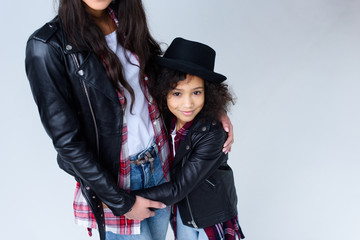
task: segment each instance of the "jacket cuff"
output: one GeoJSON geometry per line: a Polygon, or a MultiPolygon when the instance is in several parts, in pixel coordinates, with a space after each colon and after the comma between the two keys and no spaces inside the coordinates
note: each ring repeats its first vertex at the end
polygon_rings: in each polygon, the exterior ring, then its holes
{"type": "Polygon", "coordinates": [[[112,207],[108,206],[112,211],[115,216],[121,216],[125,214],[130,211],[135,203],[136,199],[136,197],[135,195],[131,195],[129,194],[128,196],[124,196],[124,198],[123,202],[120,207],[112,207]]]}

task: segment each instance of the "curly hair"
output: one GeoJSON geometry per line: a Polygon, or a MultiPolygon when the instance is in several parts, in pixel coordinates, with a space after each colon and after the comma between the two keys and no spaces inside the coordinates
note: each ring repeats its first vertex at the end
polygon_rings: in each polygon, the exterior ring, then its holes
{"type": "MultiPolygon", "coordinates": [[[[204,79],[205,91],[205,101],[204,106],[198,115],[196,119],[214,119],[219,120],[223,113],[229,111],[230,103],[235,104],[234,99],[228,88],[228,85],[221,83],[215,83],[208,81],[204,79]]],[[[149,82],[149,90],[151,94],[154,98],[158,105],[161,114],[167,118],[173,115],[167,107],[167,96],[169,92],[176,88],[178,82],[186,79],[187,73],[182,72],[164,67],[160,71],[156,80],[149,82]]]]}

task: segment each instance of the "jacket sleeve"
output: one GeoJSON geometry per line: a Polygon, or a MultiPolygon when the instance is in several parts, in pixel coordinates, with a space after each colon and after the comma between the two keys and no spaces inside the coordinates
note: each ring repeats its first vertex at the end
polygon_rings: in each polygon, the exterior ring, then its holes
{"type": "Polygon", "coordinates": [[[193,145],[193,149],[188,159],[187,159],[182,167],[178,167],[170,182],[164,183],[155,187],[139,190],[131,193],[150,199],[162,202],[167,205],[171,205],[180,201],[190,193],[195,188],[204,181],[216,171],[227,156],[222,151],[222,146],[226,138],[226,133],[221,129],[219,128],[214,131],[211,131],[204,134],[202,133],[196,133],[202,135],[197,142],[193,145]]]}
{"type": "Polygon", "coordinates": [[[112,210],[114,214],[119,216],[129,211],[135,202],[135,197],[130,195],[125,191],[119,188],[116,183],[104,169],[102,169],[93,153],[90,149],[80,130],[79,123],[76,112],[72,106],[70,85],[63,55],[60,48],[38,40],[31,39],[27,42],[25,63],[27,76],[30,84],[34,99],[37,105],[42,123],[47,133],[51,139],[60,159],[70,166],[69,173],[80,179],[86,184],[88,188],[92,189],[101,200],[112,210]]]}

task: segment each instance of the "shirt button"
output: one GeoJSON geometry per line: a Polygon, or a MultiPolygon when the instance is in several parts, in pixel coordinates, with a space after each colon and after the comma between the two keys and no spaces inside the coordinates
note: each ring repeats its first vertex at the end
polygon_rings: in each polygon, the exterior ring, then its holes
{"type": "Polygon", "coordinates": [[[186,147],[186,150],[189,150],[190,148],[190,146],[188,144],[186,147]]]}
{"type": "Polygon", "coordinates": [[[155,125],[158,123],[156,121],[152,123],[155,125]]]}
{"type": "Polygon", "coordinates": [[[96,206],[99,208],[102,206],[100,205],[96,206]]]}
{"type": "Polygon", "coordinates": [[[212,121],[212,125],[216,125],[216,124],[215,120],[213,123],[212,121]]]}
{"type": "Polygon", "coordinates": [[[78,73],[80,76],[84,76],[84,71],[83,70],[79,70],[78,73]]]}
{"type": "Polygon", "coordinates": [[[86,190],[90,190],[90,186],[89,188],[87,185],[86,190]]]}
{"type": "Polygon", "coordinates": [[[148,79],[148,77],[146,75],[144,79],[147,81],[148,79]]]}
{"type": "Polygon", "coordinates": [[[160,144],[162,143],[158,143],[158,146],[162,145],[160,144]]]}
{"type": "Polygon", "coordinates": [[[72,51],[72,46],[71,45],[67,45],[66,48],[66,50],[70,51],[71,49],[72,51]]]}
{"type": "Polygon", "coordinates": [[[97,198],[95,197],[97,196],[92,196],[93,199],[97,198]]]}
{"type": "Polygon", "coordinates": [[[204,127],[203,126],[202,131],[206,131],[206,127],[204,127]]]}

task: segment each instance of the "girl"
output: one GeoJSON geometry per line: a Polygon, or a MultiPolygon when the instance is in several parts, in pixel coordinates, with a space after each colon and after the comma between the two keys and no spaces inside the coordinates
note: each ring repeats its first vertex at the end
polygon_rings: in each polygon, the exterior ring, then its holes
{"type": "MultiPolygon", "coordinates": [[[[159,46],[149,33],[141,0],[60,0],[57,17],[35,32],[29,39],[26,50],[26,71],[42,122],[58,154],[57,160],[60,167],[75,178],[77,182],[74,203],[75,222],[91,229],[98,227],[101,239],[165,239],[169,216],[169,210],[161,203],[130,195],[128,191],[157,185],[167,180],[169,173],[169,147],[164,127],[158,115],[158,109],[148,91],[148,82],[153,80],[156,73],[153,59],[161,53],[159,46]],[[154,212],[148,209],[151,208],[165,208],[154,212]]],[[[224,151],[229,151],[230,143],[224,151]]]]}
{"type": "Polygon", "coordinates": [[[172,118],[170,132],[174,159],[172,163],[171,174],[171,181],[158,186],[134,192],[144,197],[162,202],[168,205],[176,203],[174,231],[178,240],[207,239],[235,239],[235,234],[240,238],[244,238],[237,220],[237,201],[232,170],[227,164],[227,154],[222,153],[222,145],[226,138],[226,134],[218,121],[221,115],[227,108],[232,99],[231,95],[228,91],[227,86],[222,83],[227,77],[214,72],[215,51],[208,46],[197,42],[190,41],[177,37],[171,44],[162,58],[158,59],[159,64],[164,67],[156,83],[151,86],[153,96],[161,103],[160,107],[165,116],[172,118]]]}

